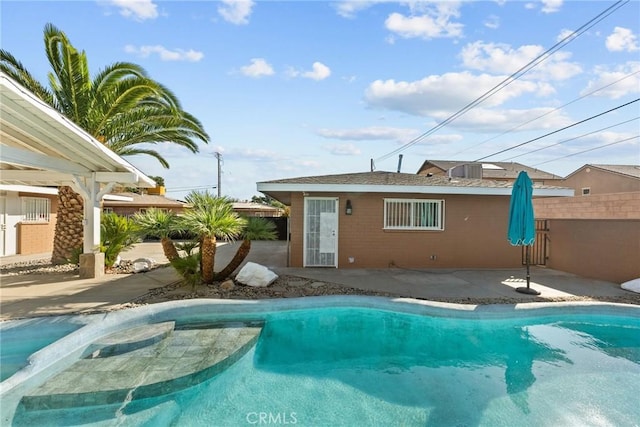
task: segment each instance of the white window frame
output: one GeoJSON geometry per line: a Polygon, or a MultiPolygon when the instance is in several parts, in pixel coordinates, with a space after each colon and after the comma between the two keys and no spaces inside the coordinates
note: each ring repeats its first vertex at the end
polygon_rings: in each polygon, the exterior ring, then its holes
{"type": "Polygon", "coordinates": [[[581,189],[581,195],[583,196],[590,195],[590,187],[585,187],[581,189]]]}
{"type": "Polygon", "coordinates": [[[21,221],[25,223],[46,223],[50,222],[51,201],[47,198],[33,197],[21,197],[22,212],[21,221]]]}
{"type": "Polygon", "coordinates": [[[385,198],[384,205],[383,228],[386,230],[408,230],[431,231],[444,231],[445,204],[443,199],[407,199],[385,198]],[[424,205],[428,211],[435,209],[436,219],[436,224],[431,226],[426,226],[416,225],[417,222],[415,218],[416,208],[420,205],[424,205]],[[405,205],[404,209],[408,209],[405,214],[408,214],[409,223],[399,224],[389,224],[389,215],[391,210],[396,209],[400,205],[405,205]]]}

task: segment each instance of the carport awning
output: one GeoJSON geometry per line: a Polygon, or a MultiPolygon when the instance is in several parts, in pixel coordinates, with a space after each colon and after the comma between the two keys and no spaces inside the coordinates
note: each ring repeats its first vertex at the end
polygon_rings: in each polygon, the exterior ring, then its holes
{"type": "Polygon", "coordinates": [[[5,74],[0,72],[0,183],[7,185],[58,186],[71,185],[79,179],[87,178],[99,183],[120,183],[132,186],[151,188],[155,186],[155,182],[102,144],[61,114],[46,104],[14,81],[5,74]]]}

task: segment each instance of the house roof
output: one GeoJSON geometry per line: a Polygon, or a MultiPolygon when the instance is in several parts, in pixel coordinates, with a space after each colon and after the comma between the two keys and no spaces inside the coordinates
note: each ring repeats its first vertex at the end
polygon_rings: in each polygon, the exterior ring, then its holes
{"type": "Polygon", "coordinates": [[[586,164],[570,174],[566,177],[568,178],[581,171],[587,168],[599,169],[603,171],[609,172],[634,178],[640,179],[640,165],[614,165],[592,164],[586,164]]]}
{"type": "MultiPolygon", "coordinates": [[[[512,182],[457,178],[450,179],[443,176],[428,176],[412,174],[377,171],[371,172],[301,177],[275,180],[257,183],[257,190],[273,197],[286,204],[290,204],[290,192],[320,192],[399,193],[435,194],[492,195],[511,195],[512,187],[512,182]]],[[[566,188],[534,184],[534,196],[572,196],[575,190],[566,188]]]]}
{"type": "Polygon", "coordinates": [[[57,111],[52,108],[5,74],[0,71],[0,146],[2,153],[0,160],[0,183],[8,185],[54,186],[71,185],[79,178],[91,178],[98,182],[111,183],[124,183],[141,187],[154,187],[156,183],[57,111]]]}
{"type": "Polygon", "coordinates": [[[177,200],[167,198],[163,196],[159,195],[139,194],[127,192],[122,193],[117,193],[117,196],[121,196],[121,198],[130,198],[130,200],[112,200],[105,198],[103,201],[103,207],[125,207],[129,206],[142,207],[161,207],[165,208],[174,207],[184,207],[189,206],[188,204],[177,200]]]}
{"type": "Polygon", "coordinates": [[[562,180],[560,176],[534,168],[515,162],[485,162],[463,161],[437,160],[426,160],[421,166],[417,173],[419,173],[430,165],[438,168],[447,173],[452,168],[462,165],[469,164],[482,164],[483,168],[483,179],[516,179],[520,171],[526,171],[529,176],[532,180],[562,180]]]}
{"type": "Polygon", "coordinates": [[[233,202],[232,204],[234,209],[241,210],[250,210],[273,211],[281,211],[282,209],[274,206],[266,205],[258,203],[250,202],[233,202]]]}

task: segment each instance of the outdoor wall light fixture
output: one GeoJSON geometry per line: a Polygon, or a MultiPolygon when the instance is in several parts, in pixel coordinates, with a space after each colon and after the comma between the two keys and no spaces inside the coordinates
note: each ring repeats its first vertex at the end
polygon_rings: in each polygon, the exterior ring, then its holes
{"type": "Polygon", "coordinates": [[[352,215],[352,211],[353,211],[352,205],[350,200],[348,200],[346,201],[345,214],[348,215],[352,215]]]}

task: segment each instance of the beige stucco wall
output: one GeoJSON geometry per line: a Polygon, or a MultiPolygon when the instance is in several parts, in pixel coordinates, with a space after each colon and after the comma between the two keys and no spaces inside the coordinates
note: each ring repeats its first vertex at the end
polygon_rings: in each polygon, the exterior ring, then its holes
{"type": "Polygon", "coordinates": [[[605,171],[595,168],[586,167],[565,179],[560,185],[564,187],[573,188],[576,196],[581,196],[583,188],[590,188],[590,195],[594,195],[610,193],[632,192],[636,192],[640,191],[640,179],[605,171]]]}
{"type": "MultiPolygon", "coordinates": [[[[504,268],[521,266],[521,248],[509,246],[506,237],[508,224],[509,196],[477,196],[435,195],[429,198],[419,194],[396,194],[392,195],[377,193],[358,194],[350,193],[309,193],[308,197],[339,197],[338,252],[338,268],[386,268],[393,264],[399,267],[414,268],[504,268]],[[390,198],[445,199],[445,231],[391,231],[383,229],[384,197],[390,198]],[[347,198],[352,202],[353,214],[349,216],[344,213],[347,198]],[[349,264],[349,257],[353,257],[355,261],[349,264]],[[435,254],[435,261],[429,258],[435,254]]],[[[293,194],[291,205],[291,237],[290,266],[303,267],[303,222],[304,200],[302,194],[293,194]]]]}

